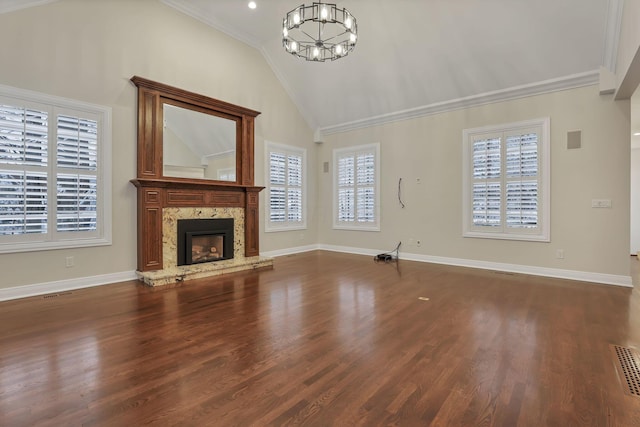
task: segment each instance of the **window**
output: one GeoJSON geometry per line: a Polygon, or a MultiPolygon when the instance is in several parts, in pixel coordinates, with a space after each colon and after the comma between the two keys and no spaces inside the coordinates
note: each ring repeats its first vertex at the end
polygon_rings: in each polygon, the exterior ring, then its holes
{"type": "Polygon", "coordinates": [[[463,130],[464,185],[463,192],[463,236],[468,237],[476,237],[520,240],[549,241],[550,183],[549,173],[550,165],[550,118],[540,119],[498,126],[463,130]]]}
{"type": "Polygon", "coordinates": [[[92,105],[0,85],[0,253],[110,244],[111,238],[110,215],[110,108],[92,105]]]}
{"type": "Polygon", "coordinates": [[[334,176],[334,216],[333,227],[337,229],[345,229],[375,231],[379,231],[379,143],[333,150],[334,176]]]}
{"type": "Polygon", "coordinates": [[[306,150],[290,146],[267,142],[267,180],[266,224],[265,228],[266,232],[299,229],[306,229],[306,150]]]}
{"type": "Polygon", "coordinates": [[[236,181],[235,168],[236,167],[232,167],[230,168],[222,168],[217,170],[217,178],[218,180],[229,181],[236,181]]]}

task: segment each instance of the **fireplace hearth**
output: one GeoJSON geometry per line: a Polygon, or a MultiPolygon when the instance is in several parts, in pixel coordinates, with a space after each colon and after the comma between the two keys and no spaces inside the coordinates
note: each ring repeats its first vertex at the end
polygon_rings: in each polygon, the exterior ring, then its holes
{"type": "Polygon", "coordinates": [[[177,222],[177,266],[220,261],[234,258],[234,222],[233,218],[214,218],[212,219],[182,219],[177,222]]]}

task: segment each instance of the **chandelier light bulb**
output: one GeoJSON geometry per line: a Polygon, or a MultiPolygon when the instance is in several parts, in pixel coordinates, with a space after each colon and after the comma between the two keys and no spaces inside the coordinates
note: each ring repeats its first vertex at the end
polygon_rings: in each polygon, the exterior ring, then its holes
{"type": "Polygon", "coordinates": [[[357,38],[356,34],[352,33],[350,33],[350,37],[349,35],[350,41],[352,44],[356,42],[357,38]]]}
{"type": "Polygon", "coordinates": [[[313,57],[316,58],[319,56],[319,51],[318,47],[314,47],[313,52],[313,57]]]}
{"type": "Polygon", "coordinates": [[[326,7],[327,6],[323,6],[320,13],[321,19],[326,20],[328,16],[328,11],[326,7]]]}
{"type": "Polygon", "coordinates": [[[341,55],[343,51],[342,45],[339,44],[335,46],[335,52],[337,55],[341,55]]]}
{"type": "Polygon", "coordinates": [[[296,11],[293,16],[293,20],[294,24],[298,25],[300,22],[300,16],[299,12],[296,11]]]}
{"type": "Polygon", "coordinates": [[[351,29],[353,22],[351,17],[349,15],[345,20],[344,24],[347,29],[351,29]]]}
{"type": "Polygon", "coordinates": [[[290,49],[292,52],[296,52],[298,46],[296,41],[292,41],[290,45],[290,49]]]}
{"type": "Polygon", "coordinates": [[[287,26],[283,27],[283,35],[285,38],[288,37],[288,29],[285,27],[287,26]]]}

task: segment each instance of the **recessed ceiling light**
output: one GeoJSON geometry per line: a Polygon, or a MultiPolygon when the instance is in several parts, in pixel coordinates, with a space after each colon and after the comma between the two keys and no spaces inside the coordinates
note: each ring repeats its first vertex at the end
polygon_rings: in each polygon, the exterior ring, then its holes
{"type": "Polygon", "coordinates": [[[248,7],[251,9],[256,9],[257,5],[255,1],[251,1],[248,3],[248,7]]]}

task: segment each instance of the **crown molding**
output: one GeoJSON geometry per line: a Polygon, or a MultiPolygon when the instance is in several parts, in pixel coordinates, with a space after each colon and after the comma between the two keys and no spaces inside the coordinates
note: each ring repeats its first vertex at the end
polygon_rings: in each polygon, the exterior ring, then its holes
{"type": "Polygon", "coordinates": [[[598,84],[599,80],[599,69],[587,72],[580,73],[544,81],[471,96],[422,106],[340,124],[320,128],[322,135],[327,135],[399,121],[431,115],[493,103],[522,98],[553,92],[598,84]]]}
{"type": "Polygon", "coordinates": [[[618,48],[622,23],[624,0],[609,0],[608,3],[607,16],[605,32],[605,36],[603,52],[602,65],[613,73],[615,73],[617,60],[618,48]]]}

